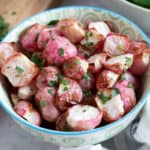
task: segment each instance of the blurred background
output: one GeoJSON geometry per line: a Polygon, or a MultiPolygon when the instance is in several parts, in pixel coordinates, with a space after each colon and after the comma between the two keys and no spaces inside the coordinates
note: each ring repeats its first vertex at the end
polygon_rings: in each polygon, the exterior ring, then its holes
{"type": "MultiPolygon", "coordinates": [[[[132,15],[129,10],[128,12],[125,8],[122,12],[122,7],[124,8],[126,7],[119,2],[120,1],[125,1],[123,0],[0,0],[0,39],[11,29],[17,24],[26,18],[32,15],[41,11],[55,7],[71,5],[71,6],[76,5],[84,5],[108,8],[120,13],[132,19],[133,15],[133,13],[137,12],[132,10],[132,15]]],[[[23,130],[0,108],[0,135],[1,133],[0,142],[0,150],[58,150],[59,146],[40,141],[40,140],[34,138],[23,130]]],[[[112,150],[136,150],[140,147],[142,146],[142,145],[134,141],[130,135],[129,128],[127,128],[127,129],[118,135],[111,139],[106,142],[102,143],[105,146],[112,150]]],[[[140,26],[143,27],[143,24],[141,25],[142,20],[138,19],[134,20],[135,18],[134,16],[133,20],[138,23],[139,21],[140,26]]],[[[147,29],[147,28],[143,30],[145,30],[147,34],[150,33],[147,29]]],[[[150,16],[150,11],[149,13],[149,18],[150,16]]]]}

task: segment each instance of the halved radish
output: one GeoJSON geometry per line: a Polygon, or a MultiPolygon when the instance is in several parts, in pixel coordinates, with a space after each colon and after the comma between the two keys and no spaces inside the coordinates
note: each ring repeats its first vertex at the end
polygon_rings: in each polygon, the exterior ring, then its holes
{"type": "Polygon", "coordinates": [[[105,52],[110,56],[116,56],[124,54],[128,51],[129,45],[129,40],[127,36],[116,33],[109,33],[111,34],[107,35],[104,45],[104,50],[103,48],[104,52],[105,52]]]}
{"type": "Polygon", "coordinates": [[[123,54],[125,55],[115,56],[113,57],[108,59],[105,63],[104,66],[105,64],[105,68],[109,69],[119,74],[120,74],[124,71],[125,71],[131,67],[133,63],[133,54],[123,54]]]}
{"type": "Polygon", "coordinates": [[[66,119],[68,124],[72,129],[72,130],[77,131],[89,130],[93,129],[99,125],[100,125],[103,113],[95,107],[88,105],[76,105],[68,109],[68,115],[66,119]]]}
{"type": "Polygon", "coordinates": [[[83,25],[76,20],[71,18],[65,18],[67,19],[63,19],[58,22],[57,27],[61,34],[68,38],[71,42],[76,43],[77,43],[84,37],[85,33],[84,28],[83,30],[83,25]]]}
{"type": "Polygon", "coordinates": [[[3,75],[7,77],[11,84],[15,87],[20,87],[28,85],[35,77],[38,73],[39,70],[37,66],[29,60],[26,56],[21,53],[18,53],[14,55],[9,58],[5,62],[2,66],[2,67],[1,71],[3,75]]]}
{"type": "Polygon", "coordinates": [[[19,101],[15,106],[14,108],[17,114],[31,123],[38,126],[41,124],[41,120],[42,120],[40,115],[38,111],[33,107],[32,103],[31,103],[28,101],[19,101]]]}
{"type": "Polygon", "coordinates": [[[123,102],[120,95],[116,89],[103,89],[99,90],[95,99],[96,102],[98,107],[103,113],[103,119],[107,122],[111,122],[115,121],[119,119],[124,115],[124,111],[123,102]]]}
{"type": "Polygon", "coordinates": [[[115,84],[118,78],[119,78],[119,74],[113,72],[109,70],[103,70],[102,73],[101,71],[97,77],[96,84],[97,89],[106,88],[112,88],[115,84]]]}

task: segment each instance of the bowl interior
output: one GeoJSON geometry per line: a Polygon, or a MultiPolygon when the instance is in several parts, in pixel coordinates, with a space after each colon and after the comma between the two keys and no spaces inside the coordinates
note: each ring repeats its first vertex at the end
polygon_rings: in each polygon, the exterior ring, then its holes
{"type": "MultiPolygon", "coordinates": [[[[4,39],[3,41],[7,41],[8,42],[13,41],[17,41],[20,34],[24,29],[31,25],[35,23],[47,24],[50,20],[66,18],[70,17],[73,18],[77,19],[84,23],[91,21],[105,20],[109,20],[113,22],[115,29],[120,33],[128,35],[131,39],[136,40],[144,40],[150,43],[148,39],[144,33],[134,24],[125,18],[121,16],[110,11],[105,10],[103,9],[88,7],[66,7],[64,8],[60,8],[46,11],[29,18],[17,26],[10,32],[8,34],[4,39]]],[[[0,102],[5,109],[5,110],[9,110],[9,114],[14,114],[12,115],[16,116],[15,112],[13,110],[8,93],[7,85],[5,85],[4,80],[4,79],[1,75],[0,80],[0,102]]],[[[142,95],[146,95],[144,94],[149,90],[150,86],[150,78],[149,80],[150,73],[150,69],[148,69],[147,73],[144,78],[143,90],[142,95]]],[[[142,102],[142,96],[141,98],[140,102],[141,100],[142,102]]],[[[139,105],[141,104],[136,104],[139,105]]]]}
{"type": "Polygon", "coordinates": [[[122,2],[135,8],[139,10],[144,11],[150,12],[150,9],[143,6],[141,6],[135,3],[125,0],[121,0],[122,2]]]}

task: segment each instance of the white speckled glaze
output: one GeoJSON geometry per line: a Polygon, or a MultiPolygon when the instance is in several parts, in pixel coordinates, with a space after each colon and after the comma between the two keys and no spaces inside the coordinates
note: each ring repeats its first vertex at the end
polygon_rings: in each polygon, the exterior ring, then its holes
{"type": "MultiPolygon", "coordinates": [[[[93,130],[78,132],[63,132],[52,130],[46,129],[39,127],[33,125],[26,121],[20,117],[13,111],[7,91],[2,81],[4,81],[2,77],[0,77],[0,104],[15,121],[23,128],[28,132],[40,139],[46,141],[53,143],[59,144],[66,147],[77,147],[82,145],[91,144],[95,144],[103,141],[108,139],[117,134],[129,125],[134,118],[135,118],[142,108],[145,103],[148,99],[150,95],[150,82],[149,77],[150,73],[150,69],[146,73],[145,78],[142,95],[138,103],[132,111],[119,120],[113,123],[106,125],[102,127],[99,127],[93,130]]],[[[78,19],[84,23],[90,20],[111,20],[115,24],[115,28],[121,33],[126,34],[133,39],[138,40],[142,40],[140,39],[146,40],[150,45],[150,42],[147,37],[135,24],[123,17],[117,14],[110,11],[98,8],[92,7],[82,7],[79,6],[75,7],[66,7],[49,10],[36,15],[26,20],[13,29],[4,39],[4,41],[17,41],[20,34],[24,29],[31,25],[35,23],[40,23],[45,24],[54,19],[59,19],[68,17],[72,17],[78,19]]]]}

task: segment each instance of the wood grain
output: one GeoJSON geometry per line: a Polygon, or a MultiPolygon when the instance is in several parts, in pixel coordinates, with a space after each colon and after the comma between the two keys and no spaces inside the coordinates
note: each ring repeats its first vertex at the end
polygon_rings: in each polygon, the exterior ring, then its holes
{"type": "Polygon", "coordinates": [[[6,21],[7,22],[8,22],[10,26],[9,27],[10,29],[23,20],[28,17],[35,14],[48,8],[56,6],[56,4],[60,1],[56,0],[0,0],[0,15],[4,17],[6,21]]]}

